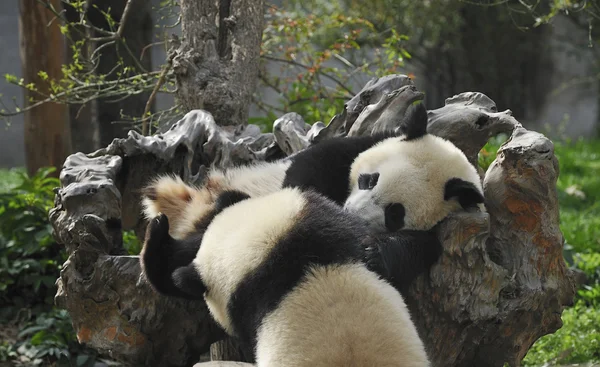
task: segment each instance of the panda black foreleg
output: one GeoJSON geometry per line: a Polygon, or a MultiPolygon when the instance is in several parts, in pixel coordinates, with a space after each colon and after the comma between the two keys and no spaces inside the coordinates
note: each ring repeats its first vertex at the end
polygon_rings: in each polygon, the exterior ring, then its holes
{"type": "Polygon", "coordinates": [[[178,290],[184,294],[179,297],[194,300],[202,299],[206,290],[206,287],[202,281],[198,272],[193,263],[191,263],[186,266],[177,268],[172,274],[171,276],[173,283],[178,290]]]}
{"type": "Polygon", "coordinates": [[[366,247],[366,258],[367,266],[373,271],[379,274],[386,279],[397,289],[402,293],[407,292],[414,279],[419,275],[430,268],[439,258],[442,252],[442,247],[435,231],[404,230],[393,233],[381,234],[374,238],[374,244],[366,247]]]}
{"type": "Polygon", "coordinates": [[[140,255],[141,266],[148,280],[155,290],[164,295],[177,297],[190,298],[188,294],[180,289],[173,281],[172,274],[179,268],[189,265],[196,255],[197,251],[197,246],[190,246],[190,243],[173,239],[169,233],[169,224],[167,216],[163,214],[160,214],[150,221],[147,227],[144,246],[140,255]]]}
{"type": "Polygon", "coordinates": [[[194,233],[181,240],[176,240],[169,235],[169,222],[166,215],[160,214],[149,222],[146,233],[145,243],[140,257],[142,266],[148,280],[158,292],[165,295],[189,299],[202,299],[205,287],[192,263],[195,258],[200,247],[204,231],[212,219],[226,208],[250,197],[250,196],[242,192],[234,190],[223,191],[216,199],[214,207],[210,214],[194,233]]]}

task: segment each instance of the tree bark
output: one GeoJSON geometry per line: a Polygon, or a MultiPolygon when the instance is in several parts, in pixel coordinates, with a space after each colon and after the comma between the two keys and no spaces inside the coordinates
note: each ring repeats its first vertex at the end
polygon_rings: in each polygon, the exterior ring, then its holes
{"type": "MultiPolygon", "coordinates": [[[[37,0],[20,0],[20,20],[19,24],[20,48],[23,76],[25,84],[34,83],[40,92],[47,95],[51,93],[49,80],[57,80],[63,77],[61,68],[65,61],[66,50],[64,38],[60,31],[60,23],[53,13],[37,0]],[[43,79],[38,74],[42,71],[48,74],[48,81],[43,79]]],[[[71,144],[68,106],[54,103],[46,103],[24,113],[24,130],[26,165],[29,174],[34,174],[40,167],[53,166],[57,168],[57,177],[65,159],[71,152],[71,144]]],[[[25,106],[29,105],[38,98],[38,94],[26,89],[24,93],[25,106]]],[[[58,12],[62,8],[60,0],[53,0],[49,1],[58,12]]]]}
{"type": "Polygon", "coordinates": [[[248,110],[257,80],[264,16],[263,12],[264,0],[180,0],[183,42],[173,44],[173,67],[177,82],[177,97],[184,110],[203,109],[211,113],[220,125],[235,125],[246,124],[248,119],[248,110]]]}

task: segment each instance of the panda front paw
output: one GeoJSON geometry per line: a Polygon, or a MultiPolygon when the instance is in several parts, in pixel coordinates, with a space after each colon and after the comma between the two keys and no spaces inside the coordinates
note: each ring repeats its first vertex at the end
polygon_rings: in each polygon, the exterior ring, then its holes
{"type": "Polygon", "coordinates": [[[160,253],[164,245],[169,242],[171,238],[169,234],[169,222],[167,216],[164,214],[160,213],[148,223],[145,238],[143,252],[143,254],[152,253],[160,253]]]}
{"type": "Polygon", "coordinates": [[[382,258],[379,248],[376,243],[371,243],[364,246],[363,251],[363,260],[368,270],[374,272],[384,278],[388,278],[388,273],[382,258]]]}
{"type": "Polygon", "coordinates": [[[167,239],[169,236],[169,223],[168,218],[164,213],[160,213],[152,219],[148,225],[147,239],[154,239],[158,240],[167,239]]]}

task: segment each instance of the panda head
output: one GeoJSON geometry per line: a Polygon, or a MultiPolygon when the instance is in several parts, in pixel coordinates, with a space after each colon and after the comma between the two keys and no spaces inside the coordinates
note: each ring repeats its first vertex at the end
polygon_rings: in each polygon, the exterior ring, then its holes
{"type": "MultiPolygon", "coordinates": [[[[429,230],[452,212],[481,207],[484,200],[480,178],[476,170],[467,159],[463,152],[450,142],[421,130],[419,134],[409,133],[400,137],[389,138],[360,154],[352,164],[350,176],[350,192],[344,206],[347,211],[354,212],[368,221],[373,228],[380,231],[396,231],[402,229],[429,230]]],[[[418,109],[424,110],[422,106],[418,109]]]]}

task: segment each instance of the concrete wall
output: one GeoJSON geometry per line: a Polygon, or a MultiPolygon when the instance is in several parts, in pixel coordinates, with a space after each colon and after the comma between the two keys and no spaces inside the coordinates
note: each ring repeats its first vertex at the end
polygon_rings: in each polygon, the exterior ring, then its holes
{"type": "Polygon", "coordinates": [[[588,35],[587,30],[578,28],[570,21],[563,16],[558,16],[553,19],[552,27],[547,36],[551,51],[548,56],[551,60],[552,69],[542,69],[543,77],[550,79],[544,89],[537,87],[537,92],[545,94],[542,104],[530,121],[539,131],[554,137],[568,136],[573,137],[587,137],[594,136],[598,133],[600,90],[599,92],[598,65],[594,64],[596,50],[587,46],[588,35]]]}
{"type": "MultiPolygon", "coordinates": [[[[2,101],[10,108],[14,108],[13,97],[15,97],[18,105],[22,105],[23,95],[21,88],[5,83],[4,74],[12,74],[21,77],[21,69],[19,51],[18,26],[18,0],[4,1],[4,5],[0,7],[0,49],[2,52],[0,58],[0,94],[2,94],[2,101]]],[[[7,167],[24,166],[24,154],[23,117],[19,115],[12,118],[11,124],[7,126],[4,122],[0,121],[0,167],[7,167]]]]}

